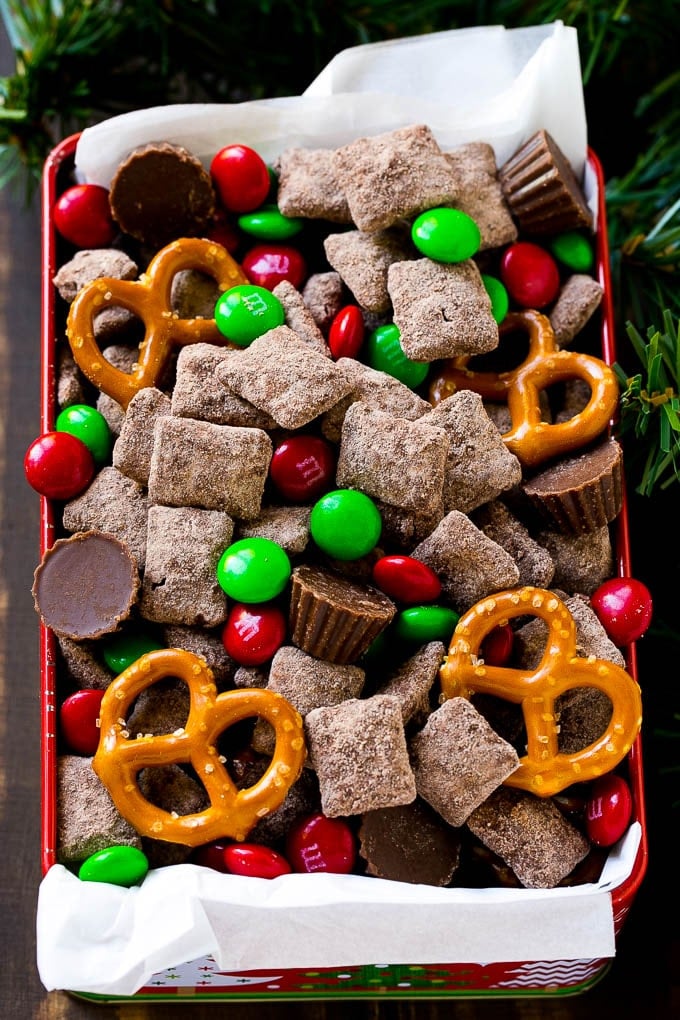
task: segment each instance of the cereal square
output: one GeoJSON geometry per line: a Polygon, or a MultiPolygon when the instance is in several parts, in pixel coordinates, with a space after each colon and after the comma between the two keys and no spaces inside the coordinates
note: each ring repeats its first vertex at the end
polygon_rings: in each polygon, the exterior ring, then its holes
{"type": "Polygon", "coordinates": [[[321,421],[321,430],[324,436],[332,442],[340,442],[342,425],[347,409],[354,401],[361,400],[373,408],[387,412],[397,417],[416,420],[432,410],[430,403],[392,375],[375,369],[354,358],[338,358],[337,363],[354,383],[350,394],[323,415],[321,421]]]}
{"type": "Polygon", "coordinates": [[[458,511],[452,510],[444,517],[431,534],[412,551],[411,555],[431,567],[439,577],[444,591],[459,612],[464,612],[477,602],[491,594],[517,585],[519,580],[519,570],[513,558],[499,545],[490,539],[466,516],[458,511]]]}
{"type": "Polygon", "coordinates": [[[512,243],[517,239],[518,231],[508,207],[498,178],[495,154],[492,146],[484,142],[470,142],[446,153],[446,158],[457,174],[460,184],[460,192],[456,207],[471,217],[479,228],[481,237],[480,251],[496,248],[512,243]]]}
{"type": "Polygon", "coordinates": [[[569,345],[585,326],[601,303],[603,295],[602,285],[586,274],[577,273],[570,276],[560,290],[558,297],[549,314],[549,319],[555,335],[556,346],[560,349],[569,345]]]}
{"type": "Polygon", "coordinates": [[[303,299],[319,328],[325,336],[335,316],[346,302],[346,295],[344,285],[340,276],[335,270],[311,274],[302,288],[303,299]]]}
{"type": "Polygon", "coordinates": [[[555,567],[552,558],[546,549],[532,538],[528,530],[501,500],[494,500],[479,508],[472,516],[473,522],[491,539],[497,543],[513,557],[520,571],[519,585],[543,588],[549,587],[553,579],[555,567]]]}
{"type": "Polygon", "coordinates": [[[449,447],[443,493],[445,510],[456,509],[466,514],[521,482],[522,472],[520,461],[507,448],[498,429],[487,414],[481,396],[471,390],[459,390],[435,406],[421,422],[444,428],[449,439],[449,447]]]}
{"type": "Polygon", "coordinates": [[[63,527],[70,532],[96,530],[112,534],[127,545],[142,570],[144,565],[146,552],[148,503],[147,495],[139,483],[125,476],[113,466],[105,466],[95,475],[92,482],[84,492],[65,504],[62,517],[63,527]]]}
{"type": "Polygon", "coordinates": [[[270,437],[262,429],[225,426],[167,415],[159,419],[156,424],[148,487],[149,498],[152,503],[178,507],[188,506],[222,511],[236,518],[251,519],[259,514],[273,448],[270,437]]]}
{"type": "Polygon", "coordinates": [[[494,731],[486,720],[464,697],[454,697],[446,701],[430,715],[425,725],[408,743],[418,794],[434,808],[449,824],[458,827],[462,825],[473,810],[477,807],[519,767],[519,757],[514,748],[494,731]]]}
{"type": "Polygon", "coordinates": [[[120,433],[113,446],[112,455],[112,465],[123,474],[146,486],[148,481],[154,438],[154,426],[159,417],[171,413],[171,399],[155,387],[145,387],[134,395],[127,407],[121,426],[120,433]]]}
{"type": "Polygon", "coordinates": [[[375,694],[384,694],[396,697],[402,706],[402,717],[405,725],[411,721],[422,724],[430,713],[430,693],[438,677],[440,668],[443,662],[446,649],[442,641],[431,641],[426,643],[399,665],[376,690],[375,694]]]}
{"type": "Polygon", "coordinates": [[[438,263],[428,258],[396,262],[388,268],[388,290],[393,306],[393,318],[400,331],[400,342],[405,354],[412,360],[429,362],[439,359],[486,353],[499,346],[498,326],[492,314],[490,298],[485,288],[477,265],[471,260],[453,264],[438,263]]]}
{"type": "Polygon", "coordinates": [[[227,616],[227,597],[217,582],[216,569],[220,556],[231,543],[233,532],[233,520],[224,512],[187,507],[152,506],[149,512],[147,554],[139,608],[142,616],[154,622],[206,627],[216,627],[225,621],[227,616]]]}
{"type": "MultiPolygon", "coordinates": [[[[347,700],[359,697],[364,687],[365,671],[360,666],[336,664],[312,657],[297,647],[287,645],[280,648],[273,657],[270,668],[267,689],[279,693],[294,706],[303,718],[313,709],[335,705],[347,700]]],[[[253,733],[252,746],[261,753],[271,753],[274,747],[273,730],[267,722],[258,719],[253,733]]]]}
{"type": "Polygon", "coordinates": [[[458,176],[447,160],[429,127],[421,124],[416,124],[370,137],[362,137],[336,150],[334,164],[336,176],[347,200],[353,221],[360,230],[371,232],[386,228],[403,218],[410,218],[429,208],[455,203],[459,191],[458,176]]]}
{"type": "Polygon", "coordinates": [[[310,310],[305,303],[302,293],[288,280],[283,280],[274,287],[272,292],[280,302],[284,310],[285,324],[295,332],[299,338],[308,343],[320,353],[327,357],[331,357],[330,349],[310,310]]]}
{"type": "Polygon", "coordinates": [[[81,862],[94,853],[115,845],[131,846],[141,849],[141,840],[132,826],[119,814],[106,788],[92,768],[92,758],[73,755],[62,755],[57,758],[57,841],[56,856],[59,863],[74,863],[81,862]]]}
{"type": "Polygon", "coordinates": [[[181,348],[177,361],[176,379],[171,398],[172,414],[179,417],[196,419],[217,424],[270,430],[276,424],[271,417],[224,387],[217,377],[216,370],[229,354],[228,350],[212,344],[198,343],[181,348]]]}
{"type": "Polygon", "coordinates": [[[304,552],[308,544],[310,536],[309,524],[312,508],[303,506],[269,506],[263,508],[258,516],[246,522],[239,522],[236,529],[236,538],[262,537],[272,540],[282,547],[290,555],[296,555],[304,552]]]}
{"type": "Polygon", "coordinates": [[[343,423],[341,443],[335,480],[339,487],[356,488],[373,497],[403,508],[425,513],[435,511],[441,503],[449,441],[443,429],[424,424],[419,420],[413,422],[373,408],[363,401],[358,401],[349,406],[343,423]]]}
{"type": "Polygon", "coordinates": [[[278,180],[277,203],[283,216],[325,220],[337,223],[351,223],[351,216],[348,204],[337,178],[334,166],[335,154],[333,149],[310,149],[291,147],[282,152],[277,160],[278,180]]]}
{"type": "Polygon", "coordinates": [[[338,272],[358,304],[374,313],[384,313],[390,310],[391,302],[387,285],[389,268],[392,263],[414,258],[415,250],[403,230],[392,228],[371,234],[357,230],[328,235],[324,241],[324,250],[328,261],[338,272]]]}
{"type": "Polygon", "coordinates": [[[614,571],[614,560],[611,536],[609,526],[605,525],[581,535],[566,535],[551,529],[540,529],[535,536],[537,541],[547,549],[555,565],[553,584],[569,593],[577,592],[590,596],[614,571]]]}
{"type": "Polygon", "coordinates": [[[342,399],[351,390],[351,383],[336,363],[299,338],[293,330],[284,325],[274,328],[255,340],[243,351],[232,351],[217,369],[218,379],[229,389],[268,413],[281,428],[296,429],[307,424],[342,399]]]}
{"type": "Polygon", "coordinates": [[[503,787],[494,791],[487,800],[472,812],[466,823],[471,832],[510,867],[521,884],[527,888],[552,888],[557,886],[590,852],[590,843],[565,817],[549,799],[541,799],[520,790],[503,787]]]}
{"type": "Polygon", "coordinates": [[[335,706],[317,708],[308,713],[304,722],[311,765],[316,771],[321,794],[322,811],[329,817],[349,816],[380,808],[409,803],[416,798],[415,780],[410,766],[400,703],[396,698],[385,695],[375,695],[366,699],[350,699],[335,706]]]}

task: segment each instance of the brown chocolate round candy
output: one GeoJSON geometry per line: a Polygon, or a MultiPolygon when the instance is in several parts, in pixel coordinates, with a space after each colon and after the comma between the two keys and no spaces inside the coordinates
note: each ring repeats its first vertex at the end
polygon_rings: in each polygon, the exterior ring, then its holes
{"type": "Polygon", "coordinates": [[[538,512],[563,534],[577,535],[592,532],[612,522],[620,513],[623,497],[622,448],[614,438],[606,438],[589,449],[561,459],[524,483],[523,492],[538,512]]]}
{"type": "Polygon", "coordinates": [[[127,618],[137,598],[140,582],[137,563],[126,545],[111,534],[96,531],[78,532],[68,539],[59,539],[45,553],[35,572],[32,590],[35,607],[44,625],[59,635],[76,640],[93,639],[116,630],[119,624],[127,618]]]}
{"type": "Polygon", "coordinates": [[[210,176],[198,158],[180,146],[165,142],[141,146],[132,151],[119,165],[111,182],[109,197],[112,215],[121,230],[143,243],[160,247],[180,237],[200,236],[210,222],[215,209],[215,194],[210,176]]]}

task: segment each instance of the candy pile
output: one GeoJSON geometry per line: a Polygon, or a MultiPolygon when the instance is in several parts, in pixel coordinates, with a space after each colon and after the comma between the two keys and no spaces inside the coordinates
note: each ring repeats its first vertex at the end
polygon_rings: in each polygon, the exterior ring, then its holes
{"type": "Polygon", "coordinates": [[[226,144],[207,169],[187,150],[164,141],[137,148],[120,164],[108,190],[84,183],[67,188],[53,209],[62,255],[55,279],[65,331],[58,340],[57,421],[26,451],[25,472],[34,490],[59,503],[59,532],[34,573],[34,605],[59,647],[58,859],[87,879],[134,885],[151,868],[184,861],[260,877],[325,869],[442,886],[505,884],[543,889],[597,878],[607,849],[627,830],[633,808],[623,762],[640,728],[640,696],[620,650],[648,627],[652,601],[640,582],[615,577],[610,528],[622,507],[621,447],[607,432],[619,397],[612,370],[595,354],[601,287],[593,277],[592,216],[570,167],[549,135],[539,131],[500,169],[483,141],[444,153],[426,125],[415,125],[329,150],[287,149],[270,168],[245,144],[226,144]]]}

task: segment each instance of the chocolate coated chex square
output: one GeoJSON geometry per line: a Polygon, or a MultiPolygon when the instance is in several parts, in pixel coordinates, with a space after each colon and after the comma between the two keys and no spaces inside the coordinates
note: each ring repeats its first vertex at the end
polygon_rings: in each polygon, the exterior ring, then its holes
{"type": "Polygon", "coordinates": [[[359,229],[370,232],[386,228],[401,219],[412,217],[429,208],[454,203],[459,191],[458,176],[447,160],[428,126],[417,124],[369,137],[360,138],[336,150],[334,164],[335,173],[346,197],[354,223],[359,229]]]}
{"type": "Polygon", "coordinates": [[[332,360],[315,350],[287,326],[278,326],[253,341],[246,350],[231,352],[217,370],[217,377],[225,386],[270,415],[283,428],[295,429],[304,426],[342,399],[351,389],[351,382],[332,360]]]}
{"type": "Polygon", "coordinates": [[[364,700],[350,699],[336,706],[313,709],[304,719],[311,765],[316,771],[320,787],[323,812],[329,817],[348,816],[383,807],[388,807],[412,802],[416,796],[415,780],[410,766],[400,703],[396,698],[385,695],[375,695],[364,700]]]}
{"type": "Polygon", "coordinates": [[[363,401],[357,401],[348,408],[344,421],[336,475],[337,486],[360,489],[370,496],[403,508],[421,512],[435,511],[441,504],[448,447],[448,439],[444,430],[422,423],[421,419],[410,421],[373,408],[363,401]]]}
{"type": "Polygon", "coordinates": [[[388,289],[393,306],[394,320],[400,331],[400,342],[405,354],[412,360],[427,362],[460,356],[487,353],[499,345],[498,326],[492,314],[490,300],[477,265],[471,260],[453,264],[438,263],[428,258],[415,260],[392,263],[388,271],[388,289]]]}
{"type": "Polygon", "coordinates": [[[260,429],[225,426],[167,415],[157,422],[148,485],[149,498],[153,503],[179,507],[184,506],[223,511],[237,518],[250,519],[258,515],[273,449],[272,442],[267,433],[260,429]]]}

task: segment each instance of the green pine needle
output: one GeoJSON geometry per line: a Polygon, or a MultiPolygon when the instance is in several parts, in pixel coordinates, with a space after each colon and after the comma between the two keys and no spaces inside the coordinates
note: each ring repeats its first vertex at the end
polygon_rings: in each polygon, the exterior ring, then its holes
{"type": "Polygon", "coordinates": [[[634,491],[649,497],[657,488],[666,489],[680,478],[680,323],[667,308],[663,316],[663,331],[649,327],[646,342],[633,324],[628,322],[626,330],[633,350],[643,369],[630,377],[618,362],[613,366],[622,389],[617,433],[622,439],[632,434],[637,442],[627,444],[629,473],[638,480],[634,491]]]}

